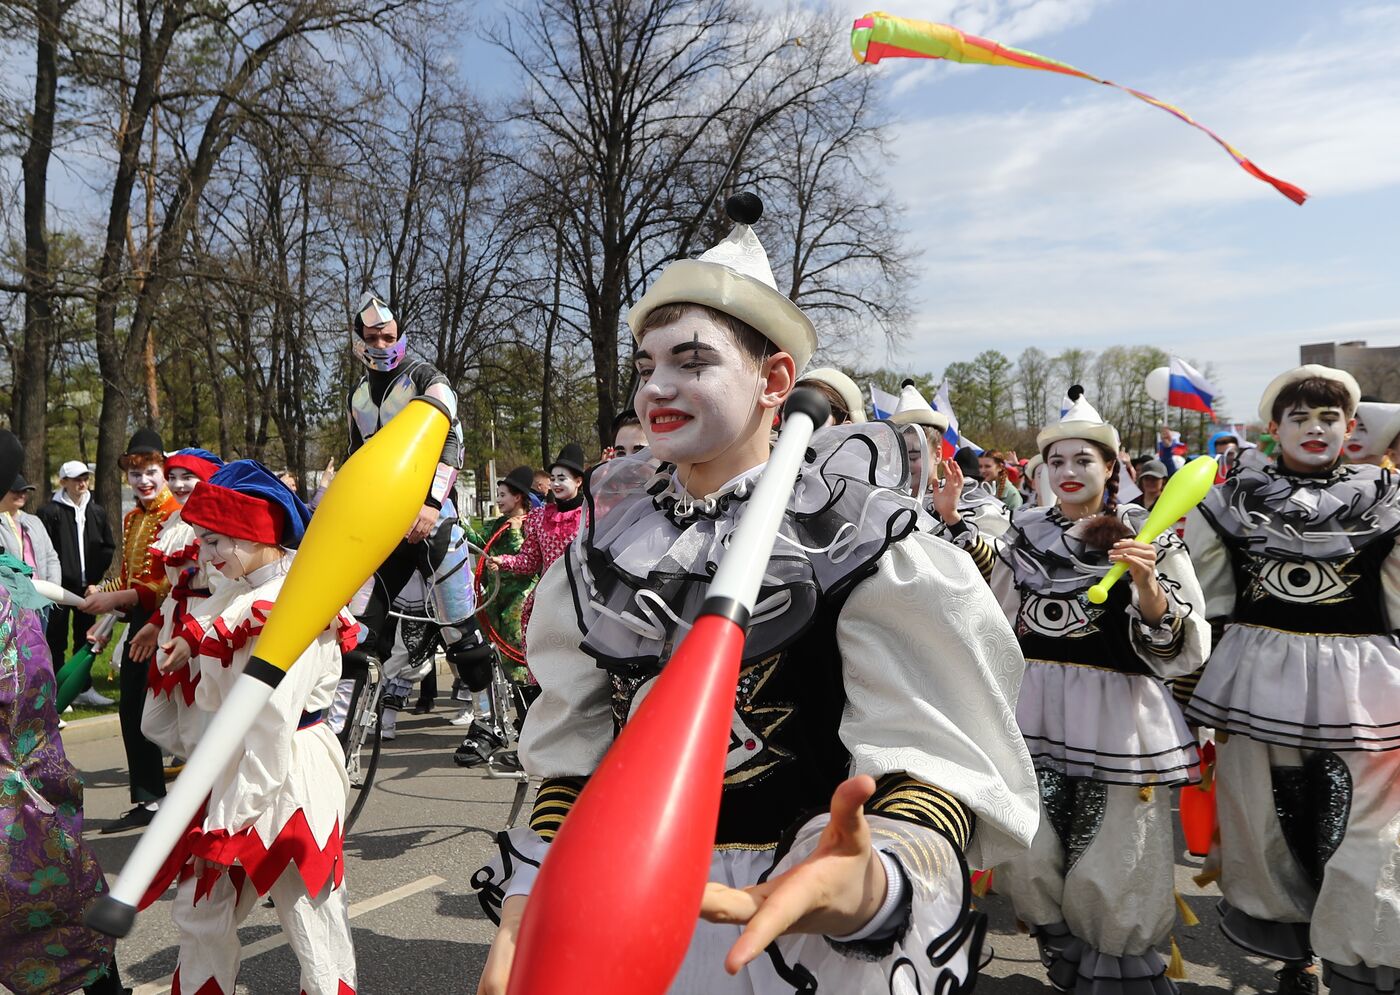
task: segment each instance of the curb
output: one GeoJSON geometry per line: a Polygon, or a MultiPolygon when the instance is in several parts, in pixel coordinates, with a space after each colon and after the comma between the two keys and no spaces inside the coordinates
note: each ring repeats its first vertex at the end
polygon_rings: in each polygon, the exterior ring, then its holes
{"type": "Polygon", "coordinates": [[[68,722],[65,728],[58,733],[65,745],[88,742],[120,735],[120,719],[117,713],[109,715],[100,715],[68,722]]]}

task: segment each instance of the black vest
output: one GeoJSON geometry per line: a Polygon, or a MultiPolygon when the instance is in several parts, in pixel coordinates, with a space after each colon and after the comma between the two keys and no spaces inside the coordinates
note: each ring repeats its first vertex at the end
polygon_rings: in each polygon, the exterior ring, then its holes
{"type": "Polygon", "coordinates": [[[1024,655],[1027,659],[1086,665],[1125,673],[1150,675],[1151,671],[1134,650],[1131,635],[1132,619],[1129,614],[1132,588],[1131,577],[1125,576],[1110,589],[1108,600],[1102,605],[1091,604],[1085,595],[1093,580],[1087,577],[1083,591],[1064,597],[1054,597],[1023,590],[1015,628],[1024,655]]]}
{"type": "Polygon", "coordinates": [[[1382,569],[1394,546],[1395,536],[1387,536],[1369,543],[1350,558],[1333,561],[1268,557],[1247,551],[1236,537],[1221,535],[1230,557],[1237,592],[1233,621],[1298,633],[1338,635],[1370,635],[1390,633],[1392,626],[1385,611],[1382,569]]]}
{"type": "MultiPolygon", "coordinates": [[[[776,845],[802,814],[828,810],[833,791],[848,775],[850,757],[838,734],[846,699],[835,629],[845,598],[822,597],[810,623],[791,644],[760,660],[744,660],[740,676],[715,846],[765,847],[776,845]]],[[[608,667],[612,675],[614,723],[621,726],[639,689],[658,673],[653,666],[646,671],[608,667]]]]}

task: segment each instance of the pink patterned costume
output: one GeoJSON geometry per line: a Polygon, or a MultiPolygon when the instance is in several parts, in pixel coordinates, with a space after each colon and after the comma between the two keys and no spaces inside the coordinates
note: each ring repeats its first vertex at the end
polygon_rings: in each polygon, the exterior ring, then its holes
{"type": "MultiPolygon", "coordinates": [[[[577,536],[582,519],[583,500],[581,496],[571,501],[555,504],[546,504],[529,512],[523,527],[523,542],[520,553],[498,557],[497,562],[501,570],[512,573],[541,576],[562,555],[577,536]]],[[[522,607],[521,620],[522,635],[527,632],[534,601],[533,590],[522,607]]]]}

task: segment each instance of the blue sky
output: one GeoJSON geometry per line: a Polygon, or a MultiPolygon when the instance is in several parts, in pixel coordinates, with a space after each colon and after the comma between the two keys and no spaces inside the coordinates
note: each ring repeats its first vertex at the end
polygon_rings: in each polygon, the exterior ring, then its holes
{"type": "MultiPolygon", "coordinates": [[[[1300,208],[1240,170],[1207,136],[1115,90],[1049,74],[916,61],[889,61],[871,69],[887,79],[890,104],[899,121],[886,183],[905,206],[911,236],[920,249],[914,323],[893,365],[936,372],[987,347],[1014,354],[1032,343],[1048,349],[1149,343],[1215,365],[1228,419],[1248,419],[1267,380],[1298,361],[1298,346],[1307,342],[1362,338],[1375,346],[1400,341],[1396,278],[1400,243],[1400,4],[1296,0],[908,0],[886,6],[895,14],[939,21],[1053,57],[1176,104],[1229,141],[1266,171],[1302,186],[1313,198],[1300,208]]],[[[462,51],[468,78],[488,93],[508,93],[512,76],[489,46],[470,40],[462,51]]],[[[869,7],[850,6],[852,19],[869,7]]]]}

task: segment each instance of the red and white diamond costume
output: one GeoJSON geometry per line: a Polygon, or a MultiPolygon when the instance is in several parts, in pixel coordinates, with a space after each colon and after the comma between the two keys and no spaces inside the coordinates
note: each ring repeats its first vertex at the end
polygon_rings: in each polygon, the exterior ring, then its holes
{"type": "MultiPolygon", "coordinates": [[[[209,571],[198,559],[199,542],[194,529],[177,512],[167,519],[150,548],[151,564],[163,570],[170,585],[169,593],[158,610],[158,647],[169,641],[209,596],[211,584],[223,581],[217,571],[209,571]]],[[[196,656],[169,673],[160,672],[155,660],[162,655],[158,650],[150,664],[141,727],[142,734],[170,754],[184,759],[190,755],[208,723],[209,713],[195,706],[195,696],[199,678],[199,664],[196,656]]]]}
{"type": "MultiPolygon", "coordinates": [[[[178,854],[180,882],[172,914],[180,935],[180,954],[171,995],[232,995],[241,957],[237,929],[261,895],[271,895],[287,938],[300,963],[303,995],[354,995],[355,966],[343,877],[342,827],[348,786],[342,749],[324,719],[339,680],[341,649],[353,647],[359,626],[345,611],[292,665],[247,736],[245,753],[214,784],[203,818],[192,827],[178,854]],[[198,867],[196,857],[224,867],[198,867]]],[[[247,664],[255,642],[284,582],[292,553],[237,580],[224,580],[187,620],[179,634],[190,644],[200,677],[194,696],[198,709],[215,712],[247,664]]]]}

